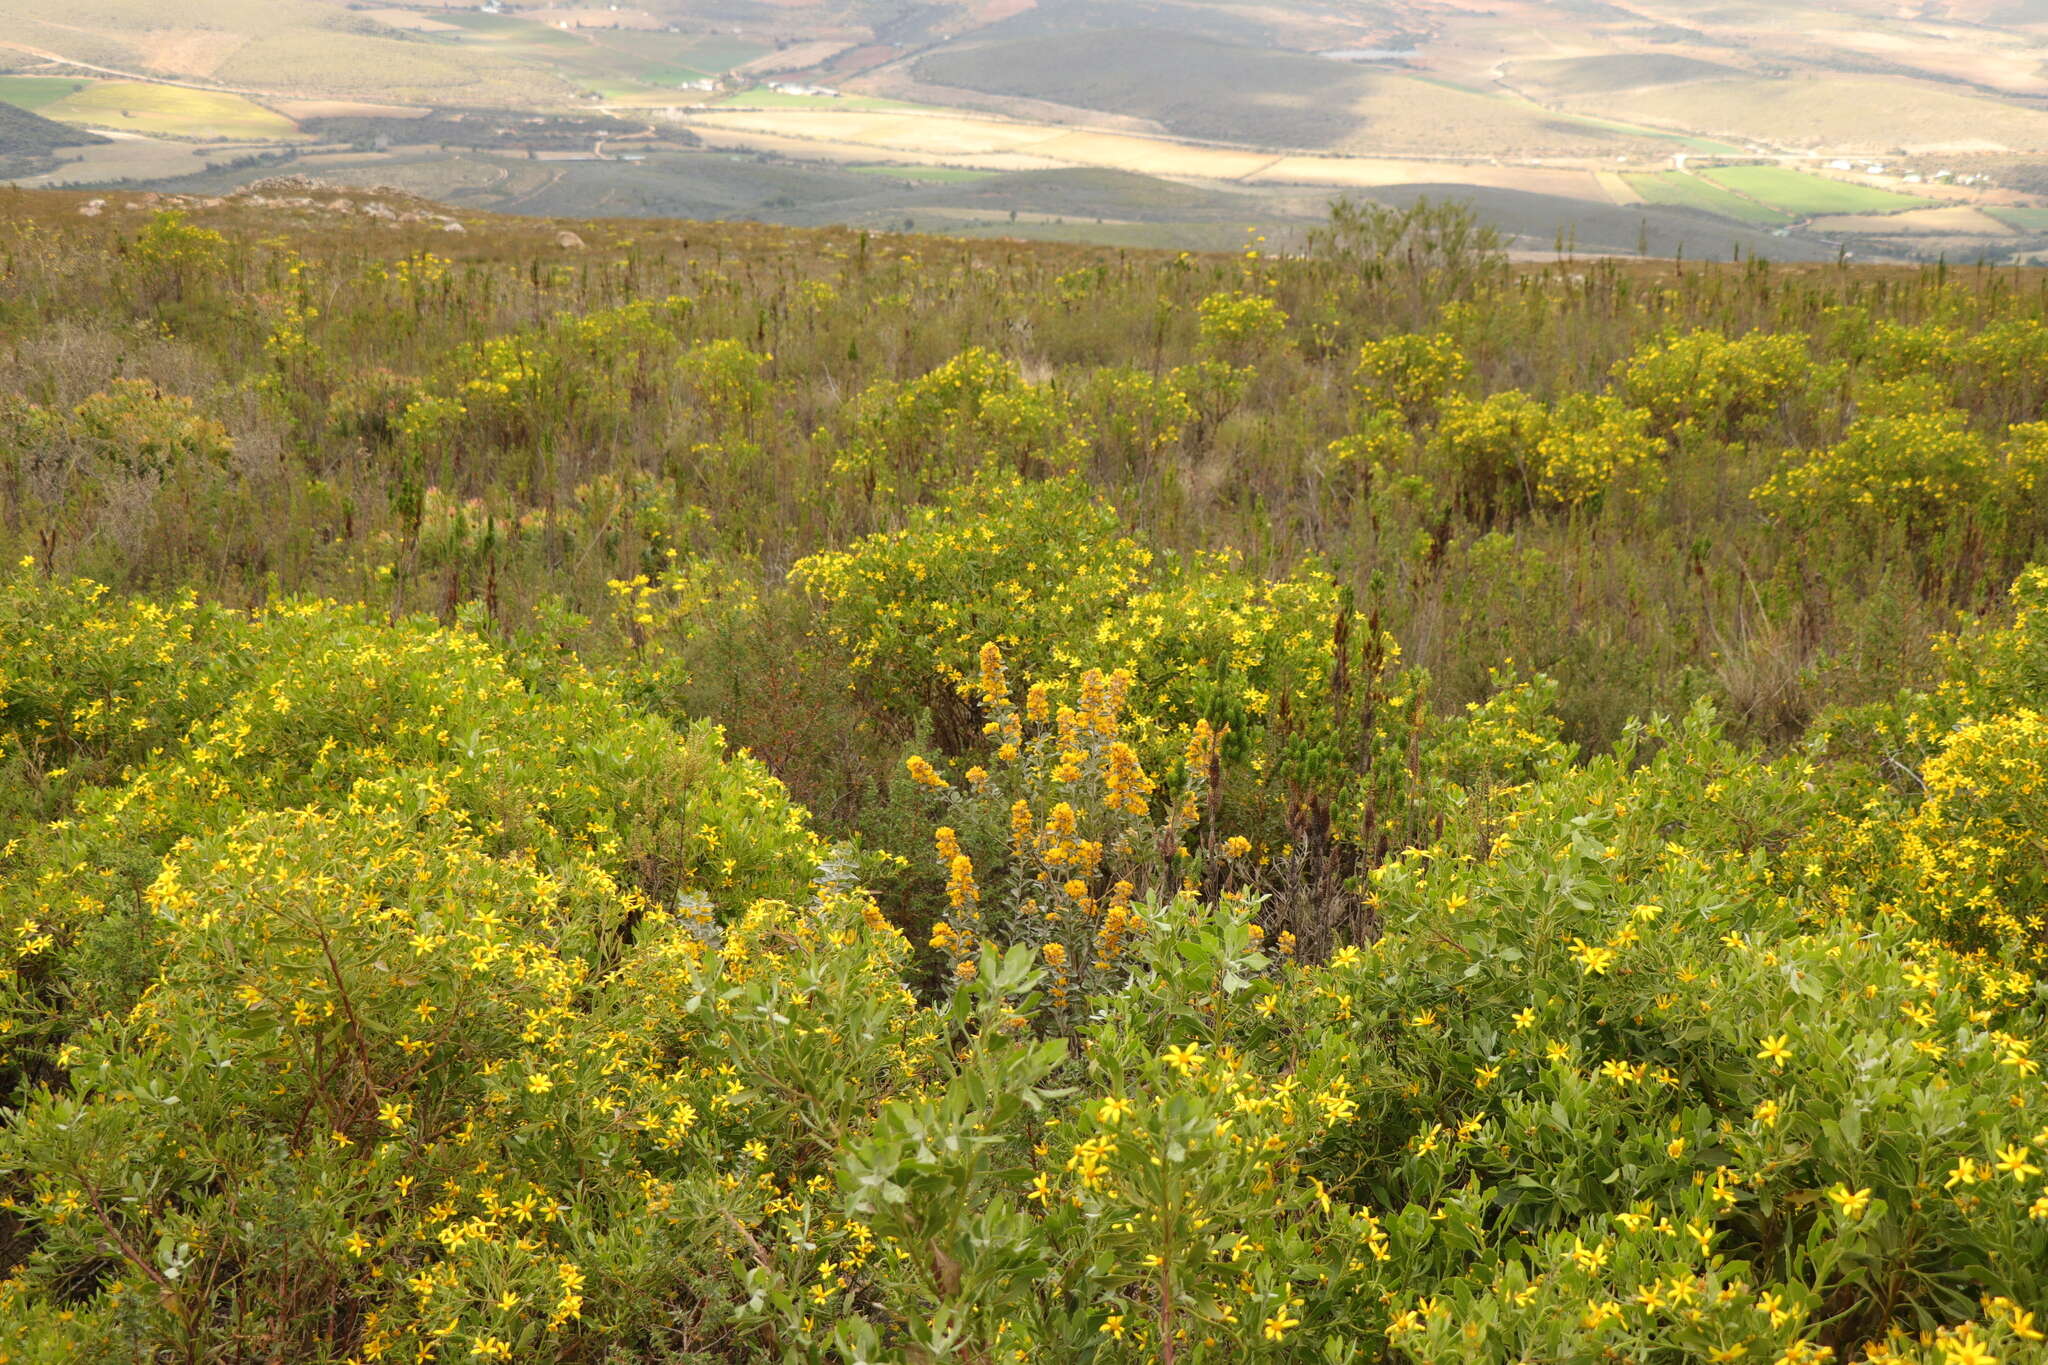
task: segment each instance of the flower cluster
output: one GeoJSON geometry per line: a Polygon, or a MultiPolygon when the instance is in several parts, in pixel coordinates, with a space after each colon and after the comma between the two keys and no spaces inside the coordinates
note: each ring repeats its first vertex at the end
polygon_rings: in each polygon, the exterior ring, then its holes
{"type": "Polygon", "coordinates": [[[1619,393],[1629,405],[1646,411],[1658,432],[1675,437],[1694,432],[1720,441],[1734,440],[1762,432],[1784,404],[1803,393],[1812,382],[1814,369],[1804,336],[1756,331],[1733,339],[1710,329],[1665,335],[1644,346],[1614,368],[1619,393]]]}
{"type": "Polygon", "coordinates": [[[1440,334],[1398,334],[1367,343],[1360,350],[1353,377],[1361,397],[1372,403],[1393,408],[1413,422],[1432,414],[1470,378],[1470,364],[1451,336],[1440,334]]]}
{"type": "Polygon", "coordinates": [[[1055,704],[1047,687],[1035,683],[1018,703],[1000,647],[990,642],[980,652],[977,673],[962,689],[971,693],[996,744],[994,768],[972,768],[963,789],[954,789],[920,756],[908,760],[912,778],[941,796],[951,822],[937,830],[937,863],[947,879],[948,910],[932,931],[932,946],[945,954],[955,980],[971,979],[985,944],[1028,946],[1043,962],[1055,1008],[1062,1011],[1117,979],[1134,948],[1149,934],[1146,895],[1172,894],[1197,874],[1184,843],[1202,820],[1214,733],[1201,721],[1188,741],[1180,792],[1166,800],[1123,730],[1133,682],[1130,672],[1086,671],[1072,706],[1055,704]],[[964,851],[955,825],[984,834],[992,854],[980,870],[964,851]]]}

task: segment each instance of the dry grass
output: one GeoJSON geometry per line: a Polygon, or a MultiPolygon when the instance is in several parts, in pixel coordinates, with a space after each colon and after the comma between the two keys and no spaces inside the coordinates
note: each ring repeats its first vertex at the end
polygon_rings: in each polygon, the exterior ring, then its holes
{"type": "Polygon", "coordinates": [[[896,159],[965,165],[983,169],[1028,169],[1055,166],[1090,166],[1172,178],[1243,182],[1250,184],[1364,188],[1408,184],[1465,184],[1609,202],[1609,196],[1592,172],[1541,167],[1483,165],[1416,159],[1271,154],[1120,133],[1079,130],[946,114],[873,114],[837,110],[793,109],[702,113],[689,118],[689,126],[718,143],[851,160],[886,152],[896,159]]]}
{"type": "Polygon", "coordinates": [[[1874,233],[1889,235],[1925,233],[1942,236],[2010,237],[2014,230],[1978,207],[1958,205],[1883,215],[1836,215],[1813,219],[1810,226],[1821,232],[1874,233]]]}
{"type": "Polygon", "coordinates": [[[391,8],[359,11],[362,16],[393,28],[416,32],[460,32],[459,26],[439,20],[412,10],[391,8]]]}
{"type": "Polygon", "coordinates": [[[197,173],[240,155],[243,149],[235,144],[198,144],[125,136],[98,145],[65,150],[63,163],[47,173],[15,182],[26,188],[43,188],[111,181],[167,179],[197,173]]]}
{"type": "Polygon", "coordinates": [[[1627,178],[1615,172],[1601,171],[1595,173],[1595,178],[1602,190],[1613,203],[1623,207],[1645,203],[1643,196],[1627,178]]]}
{"type": "Polygon", "coordinates": [[[2048,149],[2048,113],[1910,81],[1880,77],[1821,75],[1785,78],[1711,81],[1637,92],[1603,101],[1603,113],[1646,120],[1708,134],[1781,145],[1886,156],[1900,149],[1917,153],[2022,151],[2048,149]]]}
{"type": "Polygon", "coordinates": [[[138,44],[144,69],[162,74],[212,77],[221,65],[246,39],[241,34],[213,29],[168,29],[141,35],[138,44]]]}
{"type": "Polygon", "coordinates": [[[414,118],[426,116],[431,110],[425,105],[400,105],[348,100],[295,99],[273,101],[271,107],[287,117],[297,120],[328,118],[414,118]]]}

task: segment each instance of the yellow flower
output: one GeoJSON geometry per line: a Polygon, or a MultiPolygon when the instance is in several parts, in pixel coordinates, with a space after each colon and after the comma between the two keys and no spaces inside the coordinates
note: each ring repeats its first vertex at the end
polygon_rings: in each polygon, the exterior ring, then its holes
{"type": "Polygon", "coordinates": [[[2000,1365],[1999,1361],[1977,1337],[1974,1324],[1966,1323],[1955,1331],[1953,1336],[1941,1342],[1943,1365],[2000,1365]]]}
{"type": "Polygon", "coordinates": [[[1106,1126],[1116,1127],[1124,1117],[1128,1117],[1135,1112],[1135,1106],[1129,1099],[1119,1096],[1113,1096],[1104,1100],[1097,1110],[1096,1119],[1106,1126]]]}
{"type": "Polygon", "coordinates": [[[1265,1319],[1262,1325],[1262,1335],[1265,1339],[1276,1343],[1284,1341],[1289,1331],[1300,1325],[1300,1319],[1291,1316],[1288,1309],[1283,1307],[1265,1319]]]}
{"type": "Polygon", "coordinates": [[[920,756],[913,755],[906,760],[906,767],[912,780],[921,786],[934,789],[945,789],[950,786],[943,777],[939,775],[930,763],[920,756]]]}
{"type": "Polygon", "coordinates": [[[1788,1034],[1781,1034],[1765,1037],[1761,1048],[1756,1055],[1758,1059],[1772,1061],[1776,1069],[1781,1069],[1792,1054],[1788,1044],[1788,1034]]]}
{"type": "Polygon", "coordinates": [[[1869,1205],[1872,1193],[1868,1186],[1852,1191],[1843,1183],[1839,1182],[1827,1191],[1827,1195],[1846,1219],[1859,1219],[1869,1205]]]}
{"type": "Polygon", "coordinates": [[[1162,1060],[1180,1076],[1186,1078],[1200,1070],[1204,1062],[1199,1044],[1190,1044],[1183,1046],[1176,1045],[1168,1048],[1161,1056],[1162,1060]]]}
{"type": "Polygon", "coordinates": [[[2042,1168],[2028,1160],[2030,1148],[2024,1145],[2006,1145],[1999,1150],[1995,1169],[2002,1173],[2009,1174],[2017,1182],[2023,1182],[2030,1177],[2042,1173],[2042,1168]]]}
{"type": "Polygon", "coordinates": [[[1585,975],[1604,975],[1609,971],[1615,959],[1615,953],[1612,949],[1588,944],[1577,938],[1572,938],[1569,953],[1585,975]]]}

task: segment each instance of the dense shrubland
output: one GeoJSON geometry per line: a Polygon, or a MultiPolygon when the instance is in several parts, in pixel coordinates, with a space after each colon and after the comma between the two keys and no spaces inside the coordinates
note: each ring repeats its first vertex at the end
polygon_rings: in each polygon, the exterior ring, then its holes
{"type": "Polygon", "coordinates": [[[1150,257],[740,228],[588,225],[580,257],[533,228],[479,223],[454,246],[239,220],[72,224],[23,198],[0,251],[0,953],[0,1360],[335,1360],[1909,1360],[1941,1365],[2048,1359],[2048,1100],[2040,1070],[2048,931],[2048,323],[2032,276],[1686,267],[1509,269],[1457,213],[1339,214],[1303,259],[1150,257]]]}

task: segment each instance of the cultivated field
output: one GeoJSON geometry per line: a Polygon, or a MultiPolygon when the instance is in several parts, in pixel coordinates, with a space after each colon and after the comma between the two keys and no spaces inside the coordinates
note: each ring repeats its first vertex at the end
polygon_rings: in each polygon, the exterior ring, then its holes
{"type": "Polygon", "coordinates": [[[90,81],[75,91],[41,105],[44,116],[91,126],[156,136],[214,141],[254,141],[287,139],[297,135],[296,123],[239,95],[131,81],[90,81]]]}
{"type": "Polygon", "coordinates": [[[1821,216],[1810,219],[1809,226],[1817,232],[1896,235],[1905,234],[1926,234],[1931,236],[2004,238],[2013,235],[2014,224],[2002,221],[1995,211],[1960,205],[1947,207],[1918,209],[1886,214],[1850,214],[1821,216]]]}
{"type": "MultiPolygon", "coordinates": [[[[78,185],[111,185],[115,194],[133,193],[137,185],[163,183],[232,163],[267,147],[253,148],[238,144],[165,140],[126,133],[110,135],[99,144],[64,149],[54,155],[55,166],[21,175],[13,182],[20,186],[45,188],[78,185]]],[[[225,172],[231,178],[247,178],[247,172],[225,172]]]]}
{"type": "MultiPolygon", "coordinates": [[[[1643,236],[1680,241],[1684,224],[1783,255],[1810,218],[1854,218],[1935,203],[2008,210],[2012,251],[2039,249],[2028,211],[2048,207],[2033,156],[2048,160],[2048,111],[2028,102],[2048,85],[2028,63],[2048,35],[2048,19],[2011,4],[1904,13],[1858,0],[1823,7],[1540,4],[1530,0],[1415,0],[1406,8],[1212,5],[1186,0],[1012,0],[930,7],[792,0],[711,10],[672,1],[481,10],[462,0],[197,0],[203,19],[142,0],[17,0],[0,19],[0,99],[77,122],[160,138],[290,139],[294,120],[423,113],[568,117],[608,108],[633,123],[686,111],[691,126],[717,147],[838,166],[881,162],[990,173],[1096,168],[1253,190],[1266,197],[1432,185],[1578,202],[1589,216],[1610,207],[1654,210],[1643,236]],[[1896,163],[1855,183],[1808,174],[1841,157],[1896,163]],[[1758,161],[1757,174],[1709,177],[1677,156],[1758,161]],[[1942,169],[1957,183],[1922,197],[1905,188],[1909,171],[1929,181],[1942,169]]],[[[614,173],[556,169],[536,204],[586,186],[606,204],[676,205],[672,185],[644,195],[614,173]]],[[[1952,251],[1939,219],[1901,217],[1882,237],[1886,251],[1952,251]]],[[[96,158],[149,181],[192,169],[183,152],[149,166],[154,143],[96,158]]],[[[540,138],[531,154],[561,160],[577,151],[540,138]]]]}
{"type": "Polygon", "coordinates": [[[1648,175],[1626,176],[1628,183],[1644,202],[1688,209],[1725,218],[1766,226],[1779,226],[1793,221],[1791,216],[1745,195],[1735,193],[1696,173],[1675,170],[1648,175]]]}
{"type": "Polygon", "coordinates": [[[87,90],[92,82],[78,78],[20,75],[0,75],[0,101],[35,112],[44,112],[57,103],[87,90]]]}
{"type": "Polygon", "coordinates": [[[1779,166],[1745,165],[1707,167],[1699,175],[1730,191],[1795,216],[1806,217],[1829,214],[1883,213],[1926,206],[1929,201],[1912,195],[1806,173],[1779,166]]]}

